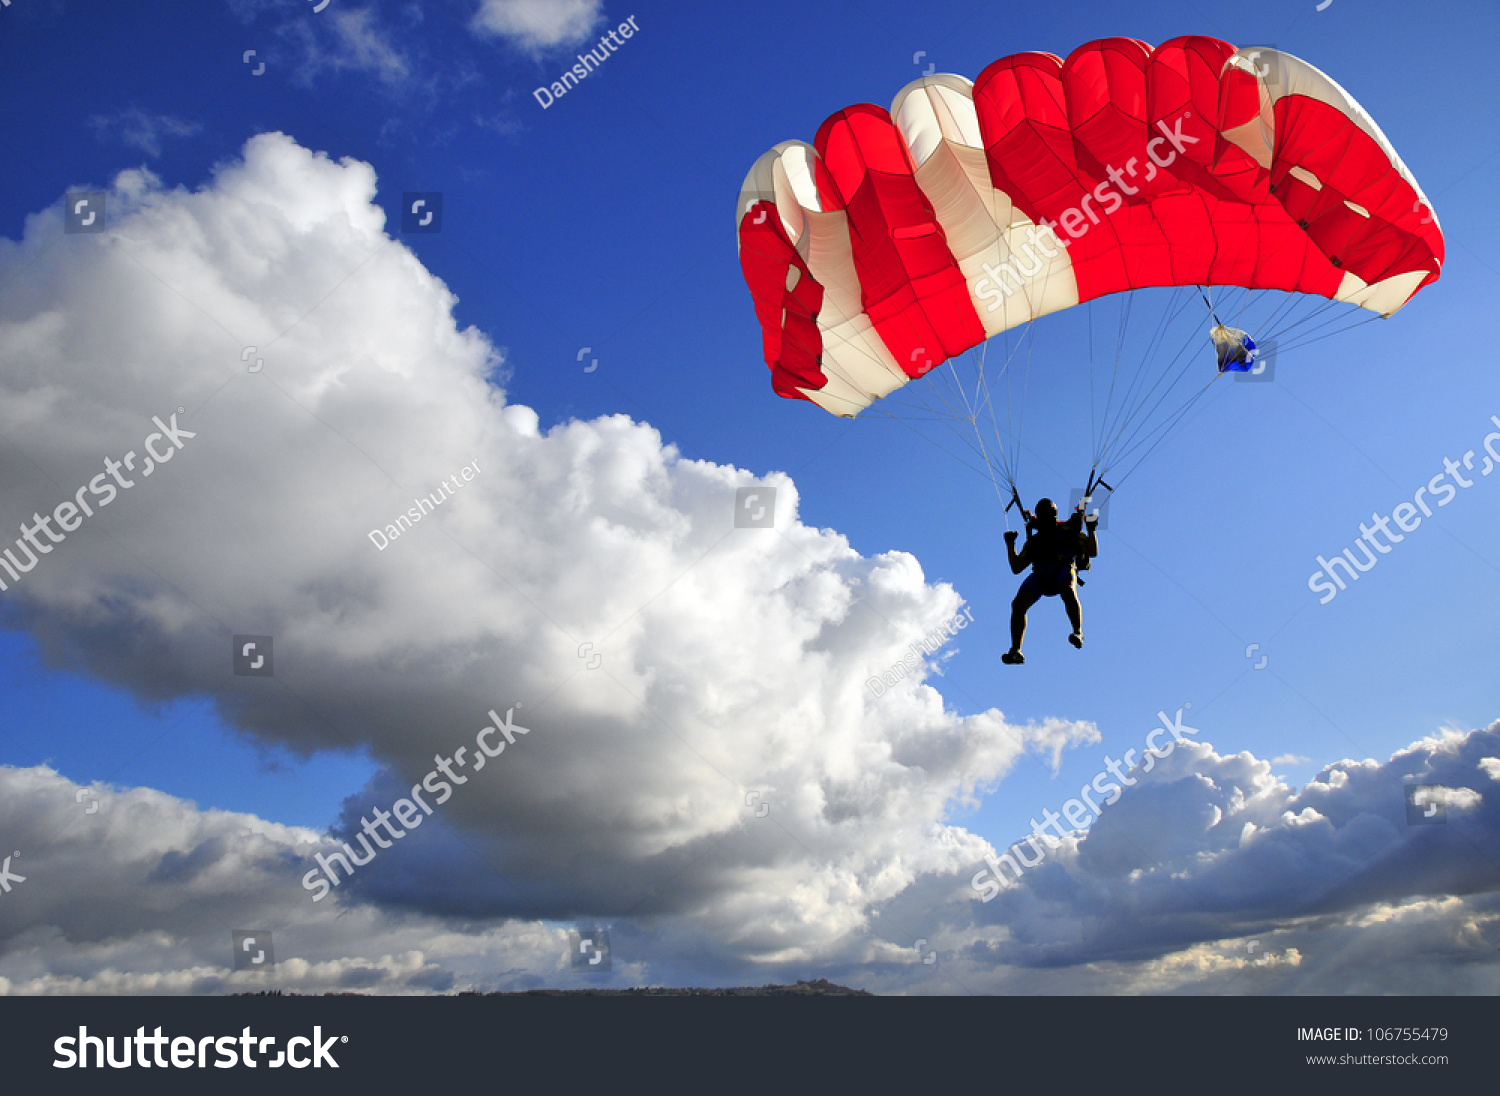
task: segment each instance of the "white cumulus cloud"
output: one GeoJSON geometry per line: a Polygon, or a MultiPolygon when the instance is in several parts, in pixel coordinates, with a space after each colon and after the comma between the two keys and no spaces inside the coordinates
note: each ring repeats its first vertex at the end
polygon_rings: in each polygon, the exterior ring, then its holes
{"type": "Polygon", "coordinates": [[[482,32],[508,39],[521,48],[534,52],[582,43],[604,18],[602,0],[483,0],[474,18],[474,26],[482,32]]]}
{"type": "MultiPolygon", "coordinates": [[[[487,711],[516,708],[531,733],[484,773],[472,773],[432,826],[411,835],[342,887],[335,900],[430,916],[525,920],[670,916],[742,959],[812,956],[866,927],[874,909],[925,875],[953,876],[981,855],[985,842],[948,819],[955,804],[971,803],[1033,748],[1048,753],[1095,734],[1086,724],[1011,725],[997,710],[959,717],[915,674],[877,699],[863,685],[962,606],[951,586],[930,584],[908,553],[860,557],[839,534],[801,524],[795,483],[778,473],[775,529],[735,528],[735,489],[757,481],[743,469],[684,459],[651,428],[620,415],[547,427],[488,381],[502,361],[483,334],[454,325],[454,295],[385,230],[369,165],[328,160],[278,133],[256,137],[200,191],[166,190],[149,172],[122,173],[110,198],[112,232],[47,246],[60,230],[57,206],[30,219],[23,242],[0,244],[0,281],[29,264],[0,305],[0,518],[18,529],[142,446],[154,417],[176,416],[195,437],[41,555],[0,600],[9,623],[28,629],[51,661],[153,699],[210,694],[228,724],[290,750],[367,749],[384,767],[376,781],[352,795],[332,837],[348,841],[374,807],[388,807],[488,722],[487,711]],[[228,675],[234,633],[274,636],[274,679],[228,675]],[[440,508],[378,550],[369,537],[467,465],[440,508]]],[[[281,856],[303,873],[312,850],[285,838],[281,856]]]]}

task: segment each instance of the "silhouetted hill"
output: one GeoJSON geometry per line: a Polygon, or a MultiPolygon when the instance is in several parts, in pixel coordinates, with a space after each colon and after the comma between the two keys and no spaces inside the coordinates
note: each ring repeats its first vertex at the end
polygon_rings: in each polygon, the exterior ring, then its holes
{"type": "MultiPolygon", "coordinates": [[[[465,992],[453,995],[463,997],[577,996],[695,996],[718,997],[761,996],[875,996],[867,991],[843,986],[821,979],[809,981],[799,981],[793,985],[769,984],[757,987],[657,987],[557,989],[545,988],[517,991],[483,993],[465,992]]],[[[299,994],[278,991],[232,995],[249,997],[272,996],[304,996],[299,994]]],[[[328,993],[320,996],[367,996],[355,993],[328,993]]]]}

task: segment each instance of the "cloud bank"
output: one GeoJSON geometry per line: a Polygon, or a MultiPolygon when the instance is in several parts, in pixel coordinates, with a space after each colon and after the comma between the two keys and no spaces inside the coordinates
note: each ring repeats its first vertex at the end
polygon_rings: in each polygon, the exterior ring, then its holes
{"type": "Polygon", "coordinates": [[[30,218],[23,242],[0,246],[0,279],[30,265],[0,303],[0,429],[7,441],[0,511],[25,525],[136,444],[154,416],[174,412],[196,438],[151,478],[139,478],[14,582],[3,603],[9,622],[34,635],[48,660],[108,680],[147,701],[208,694],[231,726],[302,755],[325,749],[366,749],[385,765],[381,779],[352,799],[336,833],[350,840],[367,808],[391,803],[484,726],[488,710],[518,708],[531,734],[444,805],[441,823],[403,842],[341,891],[392,908],[474,918],[678,915],[750,956],[812,954],[922,873],[953,873],[983,852],[983,840],[946,821],[946,811],[996,781],[1027,749],[1090,732],[1071,725],[1011,726],[997,710],[960,718],[915,675],[876,701],[861,684],[962,606],[951,586],[929,584],[907,553],[861,558],[840,535],[799,523],[795,484],[778,474],[775,528],[735,528],[735,492],[757,481],[742,469],[683,459],[649,427],[620,416],[543,428],[490,381],[503,363],[480,332],[454,326],[452,293],[386,232],[367,164],[329,161],[277,133],[255,138],[200,191],[166,190],[149,172],[123,172],[110,197],[112,232],[47,245],[61,230],[57,207],[30,218]],[[274,679],[229,674],[233,634],[274,636],[274,679]],[[380,551],[367,536],[421,496],[444,501],[380,551]],[[471,461],[483,474],[442,491],[440,481],[471,461]]]}

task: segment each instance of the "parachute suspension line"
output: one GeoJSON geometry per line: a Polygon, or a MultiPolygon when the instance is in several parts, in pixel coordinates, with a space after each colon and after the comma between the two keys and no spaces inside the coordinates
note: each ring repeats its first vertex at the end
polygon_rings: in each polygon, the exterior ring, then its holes
{"type": "MultiPolygon", "coordinates": [[[[969,350],[974,369],[973,392],[959,374],[953,359],[946,361],[947,369],[933,370],[940,375],[932,380],[947,383],[948,397],[938,397],[947,412],[936,412],[962,439],[967,448],[978,456],[985,469],[973,469],[987,476],[1004,506],[1007,528],[1010,523],[1008,511],[1011,500],[1017,496],[1015,476],[1015,455],[1010,451],[997,417],[993,385],[1004,375],[1008,394],[1012,389],[1011,366],[1021,347],[1019,343],[1007,352],[999,369],[991,376],[987,370],[988,346],[987,340],[969,350]],[[989,418],[994,441],[987,441],[978,421],[982,412],[989,418]]],[[[1013,401],[1008,400],[1007,424],[1015,421],[1013,401]]],[[[1006,344],[1011,343],[1007,329],[1006,344]]]]}
{"type": "MultiPolygon", "coordinates": [[[[1197,333],[1196,327],[1190,327],[1186,339],[1177,353],[1157,377],[1151,388],[1132,405],[1135,409],[1127,420],[1121,426],[1121,433],[1137,418],[1142,418],[1142,426],[1155,411],[1154,407],[1142,417],[1141,413],[1146,403],[1181,358],[1191,348],[1197,333]]],[[[1146,362],[1157,352],[1172,323],[1179,317],[1190,303],[1190,297],[1186,297],[1181,307],[1170,318],[1167,324],[1159,328],[1159,333],[1148,347],[1142,362],[1141,374],[1144,375],[1146,362]]],[[[1166,389],[1158,400],[1157,407],[1181,378],[1180,374],[1166,389]]],[[[1184,371],[1193,364],[1190,357],[1184,371]]]]}
{"type": "MultiPolygon", "coordinates": [[[[995,412],[992,387],[988,378],[981,374],[982,392],[976,392],[976,404],[974,410],[974,428],[977,437],[979,430],[977,419],[981,409],[988,417],[1003,475],[1012,492],[1015,490],[1014,455],[1008,449],[1006,442],[1007,435],[1001,431],[995,412]]],[[[1008,356],[1002,368],[1008,387],[1010,359],[1008,356]]]]}
{"type": "MultiPolygon", "coordinates": [[[[1107,468],[1109,455],[1121,444],[1122,436],[1135,424],[1137,432],[1145,423],[1137,423],[1147,402],[1189,347],[1196,333],[1196,328],[1191,328],[1183,345],[1169,363],[1157,376],[1155,383],[1142,395],[1137,395],[1137,389],[1146,376],[1147,364],[1157,352],[1159,345],[1191,302],[1191,297],[1174,293],[1163,312],[1163,316],[1144,353],[1130,385],[1113,420],[1106,423],[1106,430],[1102,441],[1099,463],[1107,468]],[[1180,299],[1180,303],[1174,311],[1171,303],[1180,299]]],[[[1176,384],[1175,379],[1168,391],[1176,384]]]]}
{"type": "MultiPolygon", "coordinates": [[[[1100,475],[1109,475],[1116,487],[1124,483],[1188,417],[1222,374],[1217,373],[1179,408],[1161,418],[1162,411],[1195,362],[1192,357],[1178,369],[1178,363],[1199,335],[1194,328],[1167,368],[1138,400],[1133,382],[1113,419],[1106,419],[1102,451],[1096,460],[1100,475]]],[[[1232,295],[1219,301],[1229,315],[1238,312],[1237,324],[1243,325],[1247,316],[1261,343],[1276,337],[1279,351],[1293,351],[1342,333],[1382,317],[1372,314],[1351,323],[1341,323],[1346,317],[1337,300],[1321,300],[1291,293],[1272,303],[1269,291],[1244,289],[1242,299],[1234,300],[1232,295]],[[1255,312],[1269,311],[1263,322],[1255,322],[1255,312]]],[[[1165,340],[1174,321],[1182,314],[1178,310],[1165,319],[1148,346],[1147,357],[1165,340]]],[[[1206,286],[1195,287],[1213,322],[1222,323],[1206,286]]]]}
{"type": "Polygon", "coordinates": [[[1284,338],[1291,332],[1323,315],[1340,303],[1331,299],[1323,302],[1307,315],[1272,333],[1266,337],[1284,338]]]}
{"type": "MultiPolygon", "coordinates": [[[[1026,331],[1008,351],[1003,369],[1006,389],[1005,430],[1001,429],[994,397],[994,386],[987,383],[984,401],[997,442],[997,448],[1006,452],[1002,470],[1011,489],[1015,493],[1019,471],[1022,430],[1024,425],[1025,395],[1028,387],[1032,348],[1034,344],[1033,319],[1025,323],[1026,331]],[[1022,369],[1020,400],[1015,397],[1015,370],[1010,367],[1024,345],[1028,351],[1022,369]]],[[[1010,342],[1010,330],[1006,329],[1006,344],[1010,342]]]]}
{"type": "MultiPolygon", "coordinates": [[[[978,418],[981,411],[988,415],[1003,476],[1010,487],[1014,488],[1014,474],[1012,454],[1007,449],[1006,436],[1001,430],[995,416],[992,382],[986,371],[988,343],[984,345],[984,353],[980,360],[980,367],[977,380],[974,405],[971,409],[971,422],[977,437],[979,433],[978,418]]],[[[1013,355],[1008,352],[1000,370],[1000,375],[1004,375],[1009,383],[1009,374],[1013,355]]]]}
{"type": "Polygon", "coordinates": [[[960,455],[945,447],[924,432],[915,428],[907,419],[885,413],[884,417],[909,429],[941,451],[964,467],[982,476],[986,475],[985,471],[966,460],[960,455]]]}
{"type": "MultiPolygon", "coordinates": [[[[1189,296],[1184,296],[1181,304],[1175,312],[1170,312],[1170,301],[1142,357],[1141,362],[1115,424],[1119,428],[1116,434],[1123,432],[1138,415],[1183,351],[1179,353],[1157,377],[1156,381],[1144,395],[1136,396],[1136,386],[1144,382],[1147,372],[1147,366],[1159,349],[1161,343],[1171,326],[1191,302],[1189,296]]],[[[1191,329],[1188,338],[1192,338],[1191,329]]]]}
{"type": "MultiPolygon", "coordinates": [[[[887,396],[881,401],[882,409],[886,406],[925,411],[933,419],[943,421],[966,441],[966,433],[957,429],[954,420],[966,418],[939,382],[947,379],[947,374],[939,370],[932,370],[929,375],[938,374],[925,388],[909,384],[901,386],[899,390],[903,396],[914,402],[909,403],[887,396]]],[[[953,395],[966,405],[963,385],[955,380],[950,386],[953,395]]],[[[892,419],[898,416],[889,415],[892,419]]]]}
{"type": "MultiPolygon", "coordinates": [[[[1182,344],[1150,389],[1134,404],[1127,403],[1126,407],[1133,408],[1127,416],[1124,409],[1117,420],[1113,437],[1109,438],[1101,461],[1105,474],[1119,461],[1135,449],[1137,440],[1157,408],[1182,379],[1194,363],[1191,357],[1163,392],[1149,412],[1142,416],[1146,403],[1191,347],[1198,334],[1196,327],[1190,327],[1182,344]]],[[[1177,310],[1173,312],[1162,331],[1163,339],[1174,322],[1182,315],[1191,299],[1187,296],[1177,310]]],[[[1146,433],[1147,438],[1156,434],[1160,426],[1146,433]]]]}
{"type": "MultiPolygon", "coordinates": [[[[1024,340],[1034,338],[1033,320],[1027,320],[1025,333],[1014,348],[1009,348],[1010,330],[1005,331],[1005,342],[1008,348],[1005,360],[994,380],[1003,374],[1006,384],[1006,426],[1003,431],[997,416],[994,382],[981,369],[974,410],[975,420],[981,407],[988,415],[1002,472],[1008,484],[1014,487],[1018,468],[1019,446],[1019,433],[1014,395],[1014,370],[1012,366],[1024,340]],[[1014,438],[1014,444],[1007,445],[1007,440],[1014,438]]],[[[1034,344],[1027,342],[1028,352],[1027,364],[1029,376],[1029,348],[1034,344]]],[[[1024,414],[1024,387],[1021,409],[1024,414]]],[[[973,426],[978,433],[977,420],[973,426]]]]}
{"type": "Polygon", "coordinates": [[[1378,314],[1371,314],[1370,316],[1343,327],[1312,338],[1308,338],[1326,324],[1335,322],[1338,317],[1326,321],[1323,325],[1299,336],[1289,347],[1278,347],[1278,350],[1291,350],[1300,349],[1327,338],[1344,333],[1384,317],[1378,314]]]}
{"type": "MultiPolygon", "coordinates": [[[[1145,452],[1135,459],[1116,480],[1117,484],[1122,483],[1147,460],[1223,374],[1216,372],[1208,382],[1183,405],[1161,422],[1143,434],[1140,427],[1134,432],[1114,459],[1115,464],[1126,462],[1143,444],[1148,446],[1145,452]]],[[[1188,362],[1173,384],[1177,384],[1194,362],[1190,357],[1188,362]]]]}
{"type": "Polygon", "coordinates": [[[987,356],[987,343],[982,343],[969,351],[976,368],[975,392],[972,400],[957,373],[950,358],[948,364],[955,390],[959,392],[967,413],[965,417],[973,432],[975,444],[984,461],[989,478],[1001,503],[1008,501],[995,477],[996,459],[999,461],[1001,472],[1014,494],[1015,486],[1002,445],[997,434],[996,458],[992,459],[989,449],[979,428],[977,420],[979,405],[986,387],[984,374],[985,360],[987,356]]]}
{"type": "MultiPolygon", "coordinates": [[[[1213,378],[1180,409],[1164,423],[1151,432],[1157,435],[1155,440],[1141,457],[1134,461],[1121,476],[1116,477],[1116,485],[1122,485],[1152,454],[1170,433],[1172,428],[1182,419],[1222,375],[1216,372],[1213,378]]],[[[1134,447],[1123,456],[1128,456],[1134,447]]],[[[1112,493],[1118,488],[1111,487],[1112,493]]]]}
{"type": "MultiPolygon", "coordinates": [[[[1117,414],[1114,401],[1118,380],[1119,368],[1123,352],[1123,339],[1129,320],[1129,307],[1133,302],[1133,298],[1128,295],[1122,301],[1115,357],[1112,368],[1111,383],[1107,394],[1104,411],[1094,438],[1094,457],[1092,467],[1096,468],[1104,459],[1113,420],[1117,414]]],[[[1128,388],[1121,402],[1121,409],[1128,405],[1129,393],[1128,388]]]]}
{"type": "Polygon", "coordinates": [[[945,364],[948,368],[933,370],[927,375],[935,377],[929,386],[933,391],[935,397],[944,409],[941,413],[951,420],[968,420],[970,407],[966,388],[960,379],[951,358],[945,364]]]}
{"type": "Polygon", "coordinates": [[[1244,296],[1236,321],[1236,327],[1243,329],[1244,316],[1250,305],[1254,296],[1253,292],[1249,289],[1245,289],[1244,296]]]}
{"type": "MultiPolygon", "coordinates": [[[[1015,446],[1010,443],[1014,436],[1012,428],[1014,420],[1013,405],[1014,371],[1011,367],[1019,350],[1019,339],[1013,347],[1011,328],[1007,327],[1004,332],[1003,346],[1005,353],[1005,359],[1001,374],[1004,380],[1006,400],[1005,415],[1005,428],[1002,432],[995,404],[994,384],[987,383],[985,400],[992,430],[1001,449],[1005,451],[1005,474],[1011,488],[1012,497],[1016,494],[1015,446]]],[[[1004,512],[1007,529],[1010,529],[1009,506],[1008,501],[1004,512]]]]}
{"type": "MultiPolygon", "coordinates": [[[[1026,323],[1027,355],[1022,380],[1021,410],[1016,422],[1013,470],[1018,477],[1025,419],[1025,413],[1033,353],[1035,346],[1035,330],[1033,325],[1037,316],[1038,302],[1047,299],[1051,276],[1057,268],[1049,263],[1035,297],[1023,287],[1022,291],[1027,297],[1029,317],[1026,323]]],[[[1091,341],[1091,369],[1092,365],[1092,345],[1091,341]]]]}
{"type": "MultiPolygon", "coordinates": [[[[1094,450],[1092,467],[1097,467],[1104,455],[1113,407],[1115,390],[1117,386],[1123,334],[1127,318],[1126,308],[1127,302],[1122,300],[1120,327],[1117,339],[1117,346],[1112,368],[1111,379],[1102,415],[1094,437],[1094,450]]],[[[1090,332],[1092,344],[1092,324],[1090,332]]]]}
{"type": "Polygon", "coordinates": [[[1091,436],[1094,448],[1093,457],[1093,467],[1097,468],[1099,434],[1096,420],[1095,405],[1094,359],[1093,300],[1088,301],[1088,310],[1087,317],[1089,337],[1089,386],[1091,421],[1091,436]]]}
{"type": "MultiPolygon", "coordinates": [[[[1120,359],[1122,355],[1124,333],[1128,322],[1129,308],[1132,299],[1127,295],[1121,304],[1121,316],[1110,386],[1107,396],[1103,418],[1103,425],[1100,436],[1101,440],[1108,435],[1111,409],[1118,378],[1120,359]]],[[[1103,457],[1102,450],[1095,455],[1094,463],[1096,466],[1103,457]]]]}
{"type": "MultiPolygon", "coordinates": [[[[993,425],[993,409],[989,399],[989,389],[985,373],[988,345],[987,341],[980,344],[981,349],[977,357],[977,377],[974,403],[971,407],[970,422],[976,438],[983,449],[983,442],[977,420],[979,408],[983,405],[990,405],[989,411],[993,425]]],[[[996,426],[995,432],[996,450],[1001,466],[1001,471],[1010,489],[1010,499],[1017,499],[1018,495],[1008,456],[1005,452],[1003,441],[996,426]]],[[[1000,501],[1005,504],[1002,509],[1007,530],[1010,529],[1009,511],[1011,503],[1002,490],[994,475],[994,464],[986,459],[990,472],[990,480],[1000,501]]]]}
{"type": "MultiPolygon", "coordinates": [[[[1122,304],[1120,321],[1118,326],[1116,351],[1112,369],[1111,384],[1101,421],[1096,409],[1095,352],[1093,301],[1089,302],[1088,322],[1089,342],[1089,380],[1091,423],[1091,435],[1093,439],[1093,457],[1087,483],[1082,496],[1083,500],[1091,499],[1096,488],[1102,485],[1113,494],[1116,488],[1104,480],[1105,470],[1099,467],[1107,455],[1109,427],[1125,334],[1128,327],[1133,298],[1127,298],[1122,304]]],[[[1151,342],[1156,342],[1164,332],[1172,305],[1169,301],[1157,323],[1151,342]]],[[[1126,399],[1122,401],[1121,414],[1128,403],[1128,392],[1126,399]]],[[[1086,506],[1086,501],[1080,501],[1080,508],[1086,506]]]]}
{"type": "Polygon", "coordinates": [[[1277,329],[1277,325],[1284,321],[1290,314],[1294,312],[1299,301],[1296,295],[1288,294],[1285,300],[1280,303],[1266,320],[1258,325],[1258,330],[1267,338],[1273,338],[1277,329]]]}
{"type": "Polygon", "coordinates": [[[1014,435],[1014,371],[1011,367],[1020,348],[1020,339],[1013,348],[1011,342],[1011,329],[1007,328],[1004,333],[1004,343],[1006,354],[1003,372],[1006,394],[1005,427],[1002,431],[995,404],[994,385],[987,383],[985,398],[986,408],[997,443],[1006,455],[1005,473],[1013,491],[1015,487],[1016,461],[1016,447],[1013,443],[1014,435]]]}
{"type": "MultiPolygon", "coordinates": [[[[916,402],[906,403],[886,397],[871,408],[892,421],[901,423],[962,465],[987,478],[993,478],[989,455],[984,444],[977,444],[962,427],[960,421],[969,421],[970,415],[960,413],[951,400],[946,397],[939,382],[948,380],[947,373],[934,369],[929,375],[931,382],[926,388],[913,385],[903,386],[900,390],[916,402]],[[980,468],[942,444],[927,433],[912,426],[910,419],[942,422],[966,448],[986,465],[980,468]],[[927,415],[897,415],[888,410],[891,405],[906,410],[923,410],[927,415]]],[[[953,389],[966,404],[966,390],[954,371],[953,389]]]]}
{"type": "Polygon", "coordinates": [[[1101,435],[1096,412],[1096,398],[1093,299],[1088,302],[1087,322],[1089,337],[1089,384],[1092,452],[1089,479],[1089,488],[1085,490],[1084,497],[1091,496],[1093,483],[1098,472],[1100,441],[1101,435]]]}
{"type": "Polygon", "coordinates": [[[977,448],[955,419],[964,418],[944,395],[939,386],[935,383],[927,388],[905,384],[899,390],[910,402],[894,399],[888,396],[873,403],[869,409],[885,418],[900,423],[964,466],[981,475],[990,474],[979,468],[928,434],[912,426],[910,420],[937,421],[954,432],[957,439],[988,465],[988,458],[982,446],[977,448]],[[908,412],[920,412],[917,414],[895,414],[892,407],[908,412]]]}
{"type": "MultiPolygon", "coordinates": [[[[1148,459],[1177,425],[1182,422],[1222,374],[1216,372],[1206,385],[1191,397],[1184,405],[1162,422],[1143,434],[1139,428],[1131,437],[1116,457],[1117,461],[1126,461],[1143,445],[1147,446],[1146,451],[1130,465],[1123,475],[1119,476],[1117,482],[1122,482],[1148,459]]],[[[1241,309],[1241,317],[1251,302],[1251,290],[1246,290],[1246,299],[1241,309]]],[[[1179,383],[1187,368],[1173,381],[1169,389],[1179,383]]],[[[1190,332],[1188,343],[1183,346],[1184,352],[1191,344],[1193,336],[1190,332]]],[[[1205,297],[1205,304],[1212,308],[1211,302],[1205,297]]],[[[1290,299],[1292,304],[1296,303],[1296,297],[1290,299]]],[[[1284,301],[1278,310],[1286,306],[1284,301]]],[[[1193,364],[1190,358],[1188,365],[1193,364]]]]}
{"type": "Polygon", "coordinates": [[[1004,329],[1006,357],[1003,369],[1006,384],[1004,417],[1005,429],[1001,429],[995,397],[995,385],[981,375],[983,393],[980,401],[989,415],[998,450],[1004,455],[1002,469],[1012,493],[1012,502],[1020,502],[1017,486],[1024,433],[1025,415],[1031,368],[1035,346],[1036,300],[1046,300],[1047,291],[1054,268],[1049,264],[1035,296],[1024,285],[1020,287],[1028,305],[1028,317],[1022,325],[1025,330],[1011,348],[1011,325],[1004,329]],[[1026,353],[1019,384],[1020,394],[1017,399],[1015,370],[1010,367],[1024,346],[1026,353]]]}
{"type": "Polygon", "coordinates": [[[1200,295],[1204,301],[1216,326],[1221,325],[1221,322],[1214,311],[1214,307],[1210,298],[1205,290],[1205,286],[1199,285],[1198,288],[1200,295]]]}
{"type": "Polygon", "coordinates": [[[1027,347],[1025,363],[1022,373],[1020,408],[1016,421],[1013,469],[1018,475],[1021,452],[1030,375],[1035,341],[1033,328],[1028,322],[1028,330],[1025,339],[1027,347]]]}
{"type": "MultiPolygon", "coordinates": [[[[1342,302],[1313,298],[1290,291],[1283,292],[1281,300],[1274,305],[1262,320],[1251,315],[1248,325],[1243,317],[1254,308],[1258,312],[1270,291],[1266,290],[1245,291],[1246,297],[1236,326],[1249,330],[1263,348],[1268,341],[1275,339],[1278,343],[1285,344],[1289,333],[1315,321],[1342,302]]],[[[1286,345],[1281,345],[1278,349],[1287,349],[1286,345]]]]}
{"type": "MultiPolygon", "coordinates": [[[[1131,373],[1130,380],[1115,415],[1113,422],[1108,425],[1104,442],[1105,449],[1109,448],[1109,430],[1122,430],[1139,409],[1145,397],[1138,394],[1138,390],[1146,378],[1146,367],[1151,358],[1155,334],[1141,357],[1140,363],[1131,373]]],[[[1129,324],[1129,316],[1127,313],[1124,323],[1129,324]]],[[[1122,350],[1124,331],[1122,331],[1122,350]]],[[[1157,323],[1159,331],[1161,321],[1157,323]]]]}
{"type": "Polygon", "coordinates": [[[1019,495],[1016,484],[1016,468],[1020,434],[1024,423],[1024,397],[1029,380],[1030,363],[1034,353],[1034,332],[1029,319],[1021,339],[1013,339],[1006,330],[1007,354],[997,370],[988,370],[988,341],[969,350],[974,371],[972,381],[961,369],[954,357],[932,370],[917,384],[901,386],[899,398],[895,393],[872,404],[872,410],[912,430],[957,462],[989,480],[1010,526],[1008,507],[1019,495]],[[912,425],[915,418],[942,423],[975,459],[965,459],[960,451],[912,425]],[[997,408],[996,386],[1003,377],[1007,391],[1007,408],[997,408]],[[1027,375],[1015,378],[1013,365],[1020,364],[1027,375]],[[990,420],[987,427],[978,422],[982,414],[990,420]],[[1016,363],[1024,349],[1025,362],[1016,363]],[[1000,418],[1005,415],[1004,430],[1000,418]]]}
{"type": "Polygon", "coordinates": [[[1122,481],[1158,445],[1185,416],[1191,408],[1222,374],[1215,372],[1208,382],[1183,405],[1148,430],[1143,427],[1137,429],[1126,441],[1123,447],[1114,457],[1114,464],[1124,463],[1143,445],[1150,443],[1150,449],[1121,476],[1122,481]]]}

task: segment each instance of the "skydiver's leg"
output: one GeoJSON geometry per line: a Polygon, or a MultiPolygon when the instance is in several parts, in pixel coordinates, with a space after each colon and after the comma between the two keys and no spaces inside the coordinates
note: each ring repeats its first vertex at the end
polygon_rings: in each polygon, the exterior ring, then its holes
{"type": "Polygon", "coordinates": [[[1020,652],[1027,625],[1027,612],[1043,594],[1041,584],[1033,572],[1023,581],[1012,603],[1011,628],[1012,651],[1020,652]]]}
{"type": "Polygon", "coordinates": [[[1073,630],[1070,640],[1075,647],[1081,648],[1082,644],[1081,613],[1081,606],[1075,585],[1070,583],[1061,590],[1060,594],[1073,630]]]}

